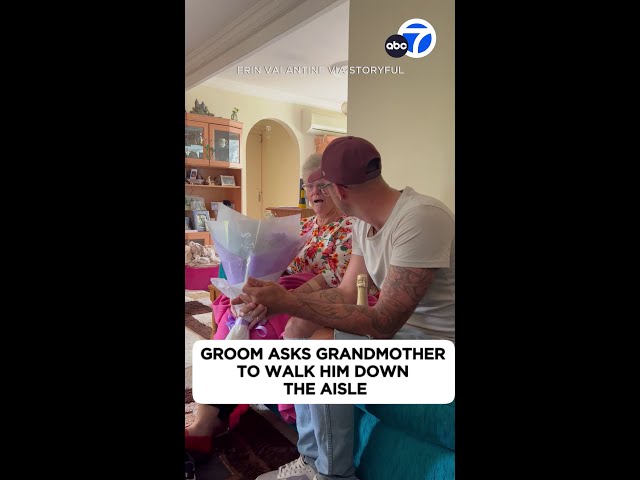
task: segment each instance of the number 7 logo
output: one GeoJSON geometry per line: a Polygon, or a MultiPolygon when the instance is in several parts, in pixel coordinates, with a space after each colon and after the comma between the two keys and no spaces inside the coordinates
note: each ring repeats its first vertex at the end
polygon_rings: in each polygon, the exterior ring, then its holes
{"type": "Polygon", "coordinates": [[[406,55],[412,58],[422,58],[429,54],[434,49],[436,42],[436,34],[435,30],[431,24],[423,19],[416,18],[408,20],[402,24],[397,33],[407,39],[408,47],[406,55]]]}

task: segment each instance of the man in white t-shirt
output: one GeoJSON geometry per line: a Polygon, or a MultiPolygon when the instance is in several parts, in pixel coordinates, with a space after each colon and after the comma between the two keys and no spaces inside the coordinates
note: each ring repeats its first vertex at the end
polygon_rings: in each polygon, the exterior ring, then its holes
{"type": "MultiPolygon", "coordinates": [[[[443,339],[455,341],[455,227],[453,213],[439,200],[416,192],[409,186],[400,191],[390,187],[381,176],[381,156],[375,147],[365,139],[349,136],[337,139],[330,143],[323,153],[321,170],[325,182],[320,189],[325,196],[331,196],[334,202],[342,211],[359,219],[354,223],[352,255],[340,287],[307,293],[289,292],[277,283],[249,279],[243,290],[253,298],[235,299],[231,303],[251,302],[264,305],[270,314],[287,313],[301,321],[323,326],[311,339],[379,338],[408,339],[443,339]],[[360,273],[366,273],[380,291],[379,301],[372,307],[355,305],[357,297],[356,278],[360,273]]],[[[353,460],[353,405],[296,405],[299,459],[261,476],[257,480],[355,480],[355,471],[353,460]]]]}

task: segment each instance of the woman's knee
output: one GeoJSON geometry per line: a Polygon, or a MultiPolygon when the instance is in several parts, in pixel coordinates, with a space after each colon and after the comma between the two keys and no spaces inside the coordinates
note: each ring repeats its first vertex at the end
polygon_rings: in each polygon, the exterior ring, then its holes
{"type": "Polygon", "coordinates": [[[309,338],[312,340],[333,340],[334,338],[334,329],[325,327],[321,327],[313,333],[313,335],[309,338]]]}
{"type": "Polygon", "coordinates": [[[291,317],[288,321],[285,327],[284,332],[284,338],[306,338],[312,335],[314,331],[320,328],[319,326],[308,321],[297,317],[291,317]]]}

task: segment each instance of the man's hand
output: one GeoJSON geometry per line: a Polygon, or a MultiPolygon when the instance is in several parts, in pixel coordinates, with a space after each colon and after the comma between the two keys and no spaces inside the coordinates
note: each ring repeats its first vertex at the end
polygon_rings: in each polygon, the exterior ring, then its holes
{"type": "MultiPolygon", "coordinates": [[[[249,277],[243,289],[243,292],[250,295],[253,303],[261,305],[267,308],[270,314],[281,313],[287,313],[287,306],[291,301],[292,295],[282,286],[278,283],[263,281],[249,277]]],[[[234,304],[234,300],[230,303],[234,304]]]]}

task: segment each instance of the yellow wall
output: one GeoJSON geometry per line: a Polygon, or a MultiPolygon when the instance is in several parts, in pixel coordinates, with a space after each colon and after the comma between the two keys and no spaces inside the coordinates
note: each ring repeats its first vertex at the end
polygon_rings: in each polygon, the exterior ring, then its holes
{"type": "MultiPolygon", "coordinates": [[[[307,156],[315,151],[315,147],[312,135],[301,132],[302,110],[307,109],[333,115],[338,113],[294,104],[270,100],[222,90],[200,85],[185,92],[185,109],[189,112],[193,107],[196,99],[200,102],[204,101],[210,112],[217,116],[229,118],[234,107],[239,108],[238,117],[239,121],[243,123],[243,130],[240,153],[240,162],[243,167],[242,176],[242,185],[246,185],[246,146],[248,133],[257,122],[264,119],[275,119],[294,136],[298,145],[296,172],[287,172],[282,177],[282,187],[286,184],[288,189],[293,189],[291,194],[285,191],[286,199],[282,198],[283,204],[297,205],[298,197],[295,193],[298,185],[299,172],[300,166],[307,156]],[[296,179],[293,185],[289,185],[288,175],[296,179]]],[[[246,189],[243,189],[243,213],[246,214],[246,189]]],[[[264,207],[279,206],[263,203],[264,207]]],[[[263,175],[270,174],[263,170],[263,175]]]]}
{"type": "Polygon", "coordinates": [[[247,137],[246,150],[247,148],[246,159],[247,170],[251,173],[246,176],[246,183],[244,184],[247,199],[245,215],[258,220],[264,216],[264,212],[262,203],[262,132],[256,128],[252,128],[247,137]]]}
{"type": "Polygon", "coordinates": [[[277,124],[273,124],[270,132],[263,132],[262,141],[262,164],[263,170],[262,177],[263,207],[278,206],[298,206],[299,194],[299,173],[300,167],[297,147],[291,142],[285,129],[277,124]]]}
{"type": "Polygon", "coordinates": [[[454,102],[454,13],[455,3],[450,0],[404,0],[400,2],[389,2],[385,0],[351,0],[349,18],[349,65],[399,66],[405,75],[350,75],[348,93],[348,134],[367,138],[377,147],[382,156],[383,176],[392,187],[400,189],[411,185],[416,191],[439,198],[454,211],[454,161],[455,157],[454,102]],[[422,18],[433,26],[436,32],[436,46],[430,54],[420,60],[405,56],[397,59],[389,56],[384,49],[384,42],[390,35],[395,34],[404,22],[413,18],[422,18]]]}

